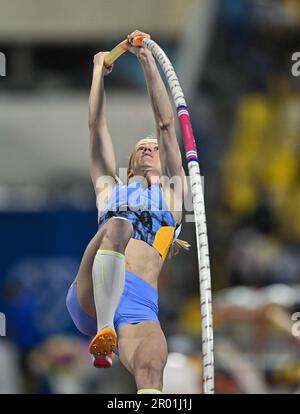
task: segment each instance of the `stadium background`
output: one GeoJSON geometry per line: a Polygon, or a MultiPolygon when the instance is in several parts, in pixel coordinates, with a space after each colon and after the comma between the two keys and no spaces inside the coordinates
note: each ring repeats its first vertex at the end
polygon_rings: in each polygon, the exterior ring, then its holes
{"type": "MultiPolygon", "coordinates": [[[[112,370],[93,369],[87,350],[87,339],[76,332],[65,306],[66,292],[75,275],[84,249],[97,227],[97,215],[93,190],[89,175],[87,110],[93,55],[101,50],[109,50],[135,28],[145,31],[164,49],[174,65],[188,100],[204,178],[208,230],[212,270],[215,334],[216,393],[298,393],[300,389],[299,336],[291,316],[300,309],[300,169],[300,78],[292,75],[292,54],[300,49],[300,3],[296,0],[176,0],[127,2],[98,0],[73,1],[0,0],[0,49],[7,57],[7,76],[0,78],[0,218],[1,239],[0,282],[0,311],[6,315],[6,336],[0,337],[0,393],[135,393],[135,383],[116,358],[112,370]]],[[[164,266],[159,285],[161,322],[167,337],[170,352],[166,369],[164,393],[201,393],[201,351],[198,277],[195,244],[194,224],[186,222],[180,236],[193,244],[191,252],[182,252],[164,266]]],[[[120,167],[126,167],[133,143],[155,130],[142,70],[133,55],[125,54],[115,65],[113,73],[106,78],[107,116],[120,167]]]]}

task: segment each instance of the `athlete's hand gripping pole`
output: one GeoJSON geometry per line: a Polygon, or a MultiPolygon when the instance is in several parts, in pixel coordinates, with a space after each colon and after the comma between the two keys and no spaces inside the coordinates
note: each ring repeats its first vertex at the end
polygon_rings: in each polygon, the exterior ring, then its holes
{"type": "Polygon", "coordinates": [[[121,55],[127,51],[130,46],[141,46],[143,45],[143,41],[145,38],[145,36],[137,35],[139,36],[134,37],[130,45],[127,39],[123,41],[120,43],[115,47],[107,54],[105,58],[104,63],[106,67],[110,67],[121,55]]]}

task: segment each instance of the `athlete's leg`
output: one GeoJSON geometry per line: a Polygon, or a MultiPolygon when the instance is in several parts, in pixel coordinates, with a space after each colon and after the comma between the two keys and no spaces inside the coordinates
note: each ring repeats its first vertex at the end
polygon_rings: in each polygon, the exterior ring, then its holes
{"type": "Polygon", "coordinates": [[[125,284],[125,250],[133,231],[133,226],[129,220],[117,217],[113,217],[105,224],[106,228],[98,250],[94,259],[92,271],[94,301],[97,318],[97,333],[91,342],[89,349],[92,354],[96,356],[115,352],[117,345],[117,338],[114,326],[114,318],[125,284]]]}
{"type": "Polygon", "coordinates": [[[105,230],[105,226],[103,226],[90,241],[83,255],[77,276],[77,293],[78,301],[83,311],[96,320],[96,312],[94,300],[93,286],[92,273],[93,263],[97,252],[99,248],[104,235],[105,230]]]}
{"type": "Polygon", "coordinates": [[[91,343],[90,348],[90,352],[97,356],[94,365],[100,367],[109,367],[111,364],[112,353],[116,346],[116,334],[113,327],[113,320],[116,309],[123,290],[125,278],[125,261],[124,252],[133,230],[131,223],[127,219],[112,218],[100,229],[90,242],[85,251],[82,260],[77,277],[77,296],[80,307],[91,317],[97,320],[98,332],[91,343]],[[103,352],[109,354],[109,358],[104,360],[101,356],[103,352]],[[105,361],[110,360],[109,365],[105,361]]]}
{"type": "Polygon", "coordinates": [[[112,218],[106,222],[91,240],[88,245],[83,255],[77,276],[77,291],[79,304],[88,315],[96,319],[96,311],[94,299],[94,292],[92,275],[92,271],[95,257],[99,249],[117,250],[117,252],[124,253],[132,231],[132,226],[129,221],[121,219],[112,218]]]}
{"type": "MultiPolygon", "coordinates": [[[[82,257],[77,276],[77,287],[78,301],[83,310],[90,316],[95,319],[97,318],[94,297],[92,271],[95,257],[99,249],[112,249],[117,248],[119,252],[124,252],[127,244],[126,241],[128,238],[128,229],[125,233],[126,239],[122,239],[122,234],[119,234],[118,231],[124,231],[124,226],[125,220],[120,220],[120,223],[114,218],[105,223],[88,244],[82,257]],[[123,228],[117,224],[123,224],[123,228]]],[[[129,232],[133,231],[129,225],[129,232]]]]}
{"type": "Polygon", "coordinates": [[[155,322],[147,321],[136,324],[125,324],[120,327],[118,335],[118,343],[120,360],[129,371],[134,376],[138,390],[142,393],[143,389],[145,393],[156,393],[155,391],[162,391],[163,385],[163,373],[167,360],[168,351],[165,336],[159,324],[155,322]]]}

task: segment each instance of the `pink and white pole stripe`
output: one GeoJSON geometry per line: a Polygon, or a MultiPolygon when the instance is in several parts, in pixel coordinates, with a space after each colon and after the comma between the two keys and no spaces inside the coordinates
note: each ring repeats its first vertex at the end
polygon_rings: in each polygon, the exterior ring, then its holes
{"type": "Polygon", "coordinates": [[[203,373],[203,383],[204,393],[209,394],[214,394],[214,361],[213,338],[212,302],[211,283],[210,266],[204,198],[197,152],[194,136],[189,114],[184,96],[176,74],[172,64],[162,49],[152,39],[145,39],[143,43],[152,53],[161,65],[169,85],[176,108],[180,124],[186,154],[186,158],[188,165],[193,202],[196,230],[197,250],[199,270],[200,298],[201,303],[202,343],[203,373]]]}

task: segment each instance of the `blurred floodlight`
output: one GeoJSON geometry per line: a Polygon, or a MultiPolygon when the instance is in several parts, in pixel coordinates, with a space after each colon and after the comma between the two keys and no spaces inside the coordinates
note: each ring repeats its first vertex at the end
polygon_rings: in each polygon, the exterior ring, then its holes
{"type": "Polygon", "coordinates": [[[164,375],[164,383],[163,392],[169,394],[186,394],[201,393],[201,377],[200,373],[192,359],[182,354],[178,353],[170,353],[168,356],[168,360],[165,368],[164,375]]]}

